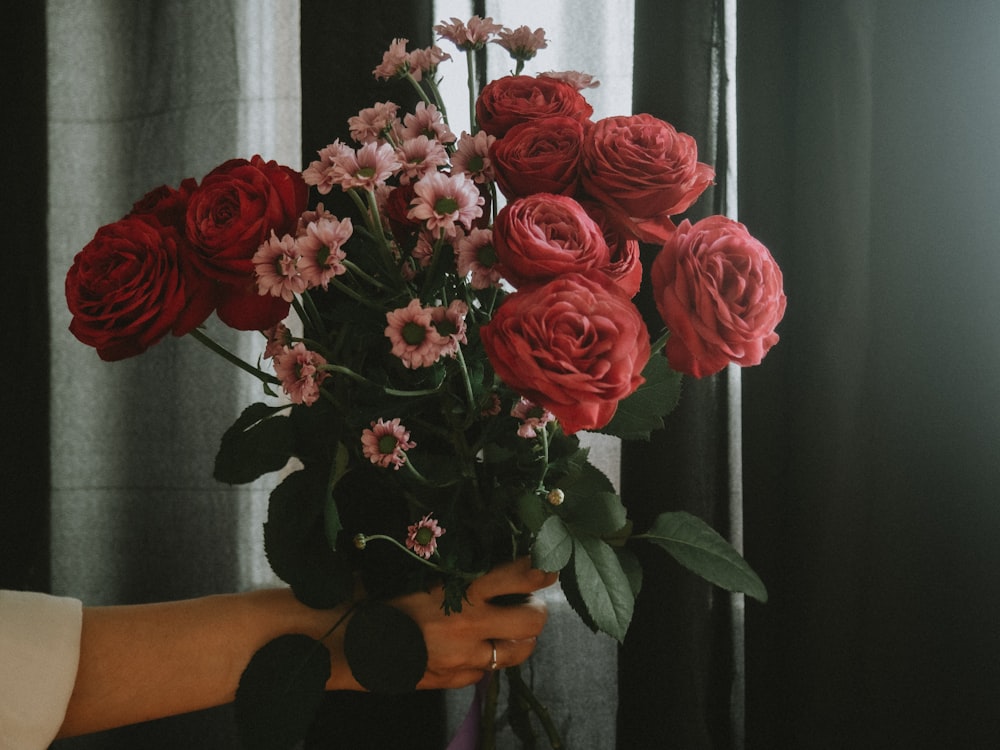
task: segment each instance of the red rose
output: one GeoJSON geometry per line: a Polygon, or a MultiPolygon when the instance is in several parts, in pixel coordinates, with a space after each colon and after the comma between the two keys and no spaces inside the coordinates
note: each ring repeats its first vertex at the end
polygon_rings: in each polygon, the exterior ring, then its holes
{"type": "Polygon", "coordinates": [[[498,213],[493,230],[493,242],[498,261],[497,269],[506,280],[516,287],[533,282],[544,282],[566,273],[605,268],[609,263],[610,253],[600,228],[587,214],[581,205],[571,198],[543,193],[539,193],[516,200],[506,206],[498,213]]]}
{"type": "Polygon", "coordinates": [[[603,427],[611,420],[621,399],[629,395],[644,382],[641,372],[649,357],[650,347],[647,330],[637,309],[620,289],[600,274],[568,274],[545,284],[511,294],[500,306],[489,323],[480,330],[483,344],[498,376],[517,393],[552,412],[567,433],[603,427]]]}
{"type": "Polygon", "coordinates": [[[170,333],[184,335],[205,320],[214,305],[210,287],[206,288],[203,278],[190,262],[191,249],[175,227],[165,227],[140,216],[130,216],[99,229],[92,240],[77,254],[65,280],[66,303],[73,317],[68,329],[82,342],[95,348],[102,359],[110,361],[124,359],[141,353],[170,333]]]}
{"type": "Polygon", "coordinates": [[[485,86],[477,100],[475,107],[477,121],[481,129],[488,134],[501,138],[511,127],[526,121],[553,116],[566,116],[582,121],[588,120],[593,113],[593,108],[576,88],[558,79],[544,76],[536,77],[521,75],[497,78],[485,86]]]}
{"type": "Polygon", "coordinates": [[[584,132],[583,123],[577,119],[559,116],[527,121],[513,127],[501,138],[497,139],[490,148],[490,158],[494,168],[497,183],[504,195],[509,199],[542,192],[571,196],[575,194],[579,179],[579,158],[584,132]]]}
{"type": "Polygon", "coordinates": [[[585,192],[617,213],[616,219],[639,239],[663,242],[673,226],[668,217],[683,213],[714,180],[714,168],[697,161],[697,144],[691,136],[677,131],[672,125],[646,114],[604,118],[589,128],[584,141],[581,159],[581,183],[585,192]]]}
{"type": "Polygon", "coordinates": [[[189,200],[186,217],[186,235],[196,249],[206,273],[223,282],[239,283],[253,273],[252,257],[260,245],[269,238],[272,231],[279,235],[295,233],[299,217],[307,207],[308,187],[298,172],[272,161],[266,162],[258,155],[249,160],[235,159],[225,162],[207,175],[189,200]]]}
{"type": "Polygon", "coordinates": [[[161,224],[177,227],[183,234],[186,218],[187,205],[191,195],[197,187],[197,182],[190,177],[182,181],[179,190],[166,185],[163,185],[149,192],[133,205],[130,215],[146,216],[154,218],[161,224]]]}
{"type": "Polygon", "coordinates": [[[610,251],[610,263],[603,271],[618,284],[630,298],[637,294],[641,286],[643,272],[638,241],[623,233],[603,205],[592,201],[584,201],[580,203],[587,213],[600,227],[610,251]]]}
{"type": "Polygon", "coordinates": [[[218,284],[218,302],[216,313],[220,320],[231,328],[250,331],[263,331],[276,325],[288,315],[291,303],[270,294],[260,295],[254,281],[249,280],[239,284],[218,284]]]}
{"type": "Polygon", "coordinates": [[[651,268],[651,280],[657,307],[670,333],[665,351],[672,368],[699,377],[715,374],[731,362],[744,366],[758,365],[766,353],[779,339],[774,330],[784,314],[786,302],[780,269],[765,246],[751,236],[744,225],[722,216],[711,216],[693,224],[684,220],[656,257],[651,268]]]}

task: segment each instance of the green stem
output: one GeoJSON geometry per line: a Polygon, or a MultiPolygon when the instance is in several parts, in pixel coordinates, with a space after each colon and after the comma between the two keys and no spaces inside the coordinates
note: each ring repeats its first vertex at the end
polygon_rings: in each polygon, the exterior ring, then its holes
{"type": "Polygon", "coordinates": [[[471,380],[461,345],[457,347],[455,358],[459,365],[459,369],[462,376],[469,412],[466,421],[466,425],[469,425],[475,417],[477,412],[471,380]]]}
{"type": "Polygon", "coordinates": [[[473,58],[474,54],[474,50],[466,50],[467,69],[468,81],[467,80],[469,99],[470,123],[470,134],[475,135],[478,130],[475,107],[476,97],[475,63],[473,58]]]}
{"type": "Polygon", "coordinates": [[[444,116],[444,110],[440,103],[432,101],[424,89],[408,70],[404,77],[411,85],[425,104],[434,104],[444,116]]]}
{"type": "Polygon", "coordinates": [[[365,545],[374,540],[388,541],[400,549],[407,555],[424,565],[429,567],[439,573],[447,573],[446,569],[415,553],[397,540],[391,536],[380,534],[369,535],[359,534],[358,536],[363,539],[365,545]]]}
{"type": "Polygon", "coordinates": [[[482,712],[482,722],[480,728],[480,750],[496,750],[496,722],[499,693],[499,674],[493,671],[490,675],[482,712]]]}
{"type": "Polygon", "coordinates": [[[249,364],[214,340],[200,328],[195,328],[190,333],[193,337],[214,352],[262,382],[271,385],[278,385],[282,382],[276,377],[264,372],[249,364]]]}
{"type": "Polygon", "coordinates": [[[561,738],[548,710],[537,698],[531,689],[524,681],[518,665],[505,670],[512,693],[525,701],[538,717],[547,735],[552,750],[560,750],[564,747],[561,738]]]}
{"type": "Polygon", "coordinates": [[[426,303],[432,302],[429,298],[430,293],[434,290],[433,284],[436,278],[441,262],[441,258],[443,251],[445,233],[443,228],[436,240],[432,255],[431,262],[426,274],[424,284],[421,293],[421,300],[426,303]]]}
{"type": "MultiPolygon", "coordinates": [[[[371,276],[353,262],[345,259],[342,263],[353,275],[360,278],[369,284],[384,291],[394,291],[392,288],[371,276]]],[[[337,281],[335,278],[333,281],[337,281]]]]}
{"type": "Polygon", "coordinates": [[[403,397],[415,397],[431,395],[437,393],[440,389],[440,385],[434,388],[410,391],[390,388],[374,382],[346,367],[327,363],[329,364],[320,365],[318,369],[339,374],[344,375],[357,382],[381,389],[387,395],[403,397]]]}
{"type": "Polygon", "coordinates": [[[384,309],[381,305],[371,300],[337,279],[334,278],[330,280],[330,285],[334,287],[365,307],[382,312],[384,309]]]}

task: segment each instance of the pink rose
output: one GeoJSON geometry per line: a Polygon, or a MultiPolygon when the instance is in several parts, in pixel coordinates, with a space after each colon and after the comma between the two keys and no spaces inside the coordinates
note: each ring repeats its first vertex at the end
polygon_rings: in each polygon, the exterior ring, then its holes
{"type": "Polygon", "coordinates": [[[503,137],[494,141],[490,149],[490,156],[498,185],[505,196],[509,199],[541,192],[571,196],[575,194],[579,179],[579,157],[585,128],[579,119],[560,116],[528,121],[512,127],[503,137]]]}
{"type": "Polygon", "coordinates": [[[656,305],[670,333],[665,352],[673,369],[699,377],[715,374],[731,362],[744,366],[756,365],[779,339],[774,330],[784,314],[787,300],[782,288],[782,273],[766,247],[750,235],[745,226],[723,216],[711,216],[693,224],[684,220],[656,257],[651,268],[651,279],[656,305]]]}
{"type": "Polygon", "coordinates": [[[493,228],[493,242],[498,261],[497,268],[501,275],[516,287],[533,282],[543,282],[563,274],[603,268],[609,265],[610,253],[600,228],[587,214],[581,205],[571,198],[544,193],[537,193],[508,203],[498,214],[493,228]]]}
{"type": "Polygon", "coordinates": [[[68,308],[73,316],[69,328],[80,341],[95,348],[102,360],[115,361],[140,354],[168,334],[184,335],[204,321],[211,312],[214,304],[211,286],[191,263],[192,249],[174,227],[165,227],[146,217],[130,216],[99,229],[92,240],[76,255],[65,279],[65,291],[68,308]]]}
{"type": "Polygon", "coordinates": [[[265,162],[259,155],[250,160],[236,159],[225,162],[208,174],[189,199],[186,216],[186,235],[198,251],[198,256],[206,273],[223,282],[238,283],[252,276],[253,267],[252,258],[260,244],[267,240],[272,230],[280,237],[287,233],[294,236],[300,215],[307,207],[308,187],[298,172],[272,161],[265,162]]]}
{"type": "Polygon", "coordinates": [[[616,219],[639,239],[663,242],[673,227],[669,217],[679,214],[689,208],[714,179],[714,168],[697,161],[697,144],[691,136],[677,131],[672,125],[646,114],[605,118],[595,123],[586,133],[581,158],[581,184],[586,193],[617,213],[616,219]]]}
{"type": "Polygon", "coordinates": [[[571,85],[555,78],[514,75],[495,79],[484,87],[475,105],[477,121],[481,129],[488,134],[500,138],[512,127],[525,121],[554,116],[566,116],[582,121],[588,120],[593,113],[593,109],[580,92],[571,85]]]}
{"type": "Polygon", "coordinates": [[[641,372],[649,357],[650,345],[647,331],[639,312],[626,295],[603,275],[570,273],[548,283],[511,294],[500,306],[489,323],[480,329],[483,345],[498,376],[518,394],[553,413],[566,433],[603,427],[611,420],[621,399],[629,395],[644,382],[641,372]]]}

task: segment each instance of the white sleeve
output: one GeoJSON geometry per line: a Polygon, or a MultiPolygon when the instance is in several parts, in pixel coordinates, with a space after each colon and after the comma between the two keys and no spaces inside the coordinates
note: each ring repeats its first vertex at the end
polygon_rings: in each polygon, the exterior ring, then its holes
{"type": "Polygon", "coordinates": [[[49,746],[62,724],[74,685],[78,668],[83,606],[78,600],[35,593],[0,590],[0,750],[43,750],[49,746]]]}

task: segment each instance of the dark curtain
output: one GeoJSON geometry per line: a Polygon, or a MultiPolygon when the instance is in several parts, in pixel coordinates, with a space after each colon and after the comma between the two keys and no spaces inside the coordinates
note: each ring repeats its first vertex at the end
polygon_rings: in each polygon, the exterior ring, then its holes
{"type": "MultiPolygon", "coordinates": [[[[731,597],[684,570],[657,549],[636,549],[643,561],[644,580],[630,631],[620,652],[618,747],[689,750],[741,747],[743,714],[742,675],[742,597],[731,597]]],[[[734,542],[740,537],[739,410],[739,372],[726,372],[698,380],[685,378],[680,405],[665,419],[665,428],[646,443],[627,443],[622,449],[622,494],[637,529],[645,528],[662,511],[684,510],[699,516],[734,542]]],[[[725,65],[727,19],[725,2],[637,0],[636,5],[633,111],[651,113],[697,138],[700,160],[716,167],[716,181],[687,215],[693,220],[712,213],[726,213],[729,126],[726,108],[727,71],[725,65]]],[[[645,286],[639,299],[652,329],[662,326],[645,286]]],[[[655,254],[657,247],[644,247],[643,253],[655,254]]]]}
{"type": "Polygon", "coordinates": [[[1000,198],[998,133],[1000,107],[1000,8],[994,2],[743,2],[740,8],[740,90],[741,216],[772,249],[785,270],[789,305],[780,343],[764,366],[745,373],[746,549],[770,588],[771,602],[748,610],[748,746],[756,750],[868,748],[984,748],[1000,746],[1000,722],[995,704],[1000,693],[1000,549],[996,542],[1000,528],[1000,349],[993,328],[1000,316],[1000,198]]]}

